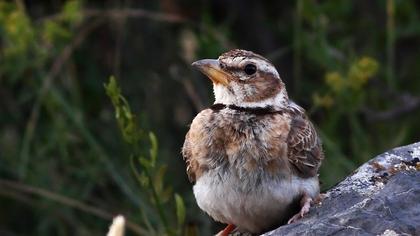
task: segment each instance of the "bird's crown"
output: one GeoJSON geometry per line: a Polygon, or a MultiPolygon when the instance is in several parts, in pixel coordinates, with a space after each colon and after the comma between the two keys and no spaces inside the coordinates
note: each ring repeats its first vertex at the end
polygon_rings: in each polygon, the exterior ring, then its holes
{"type": "Polygon", "coordinates": [[[239,73],[237,78],[243,80],[258,73],[258,72],[268,74],[273,77],[280,78],[278,73],[274,66],[271,63],[271,62],[262,56],[251,51],[244,50],[240,49],[235,49],[224,53],[220,55],[218,59],[221,67],[228,71],[235,72],[239,72],[243,72],[242,75],[239,73]]]}

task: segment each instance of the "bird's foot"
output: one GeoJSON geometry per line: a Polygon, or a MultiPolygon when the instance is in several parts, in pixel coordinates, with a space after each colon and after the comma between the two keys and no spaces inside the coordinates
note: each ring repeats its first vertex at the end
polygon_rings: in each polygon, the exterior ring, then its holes
{"type": "Polygon", "coordinates": [[[227,236],[235,229],[235,225],[231,224],[228,224],[225,229],[224,229],[217,234],[215,235],[218,236],[227,236]]]}
{"type": "Polygon", "coordinates": [[[300,203],[301,205],[301,210],[291,218],[289,220],[287,223],[290,224],[295,222],[300,219],[304,217],[304,215],[308,213],[309,211],[312,200],[309,196],[305,194],[302,198],[300,203]]]}
{"type": "Polygon", "coordinates": [[[321,205],[323,200],[325,199],[327,195],[324,193],[320,193],[313,201],[312,203],[315,205],[321,205]]]}

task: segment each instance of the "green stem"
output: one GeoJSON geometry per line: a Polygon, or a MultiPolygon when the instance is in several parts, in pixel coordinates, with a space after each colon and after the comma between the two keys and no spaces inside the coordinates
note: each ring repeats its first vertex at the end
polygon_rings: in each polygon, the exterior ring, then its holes
{"type": "Polygon", "coordinates": [[[78,116],[77,112],[75,112],[59,93],[55,90],[51,88],[51,92],[54,97],[60,104],[63,110],[70,119],[73,124],[79,131],[87,143],[98,155],[98,156],[105,166],[105,168],[109,173],[112,178],[126,195],[135,205],[144,209],[148,208],[138,199],[138,195],[134,193],[130,186],[126,182],[123,177],[116,169],[117,169],[111,159],[106,153],[105,151],[85,126],[81,119],[78,116]]]}
{"type": "Polygon", "coordinates": [[[165,216],[162,204],[158,195],[156,189],[152,180],[152,177],[147,168],[144,168],[144,171],[146,175],[150,182],[150,188],[152,195],[153,198],[155,202],[155,205],[157,209],[159,216],[160,217],[166,232],[168,235],[172,235],[169,225],[165,216]]]}
{"type": "MultiPolygon", "coordinates": [[[[165,231],[168,235],[172,235],[170,228],[163,209],[162,204],[158,195],[154,184],[152,180],[152,177],[147,167],[146,166],[143,170],[150,185],[149,189],[152,195],[153,200],[155,204],[154,204],[158,212],[159,217],[164,226],[165,231]]],[[[134,174],[141,185],[143,185],[143,183],[139,180],[141,179],[140,175],[141,176],[136,167],[136,165],[134,161],[134,156],[130,156],[130,165],[134,174]]]]}

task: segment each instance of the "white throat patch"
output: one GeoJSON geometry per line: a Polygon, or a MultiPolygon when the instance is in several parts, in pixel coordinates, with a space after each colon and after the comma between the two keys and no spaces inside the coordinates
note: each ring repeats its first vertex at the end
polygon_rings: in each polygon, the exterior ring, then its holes
{"type": "Polygon", "coordinates": [[[261,101],[255,102],[244,102],[242,97],[233,95],[228,88],[223,85],[219,84],[213,84],[213,88],[215,99],[215,103],[221,103],[227,105],[234,105],[244,107],[262,107],[271,106],[274,108],[283,108],[287,106],[288,102],[288,97],[284,89],[280,91],[277,95],[261,101]]]}

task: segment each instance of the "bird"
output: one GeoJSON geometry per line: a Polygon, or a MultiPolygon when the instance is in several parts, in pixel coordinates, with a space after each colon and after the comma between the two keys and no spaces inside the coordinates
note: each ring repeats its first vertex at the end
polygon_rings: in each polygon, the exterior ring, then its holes
{"type": "Polygon", "coordinates": [[[198,206],[216,221],[227,224],[226,228],[216,235],[226,236],[233,232],[244,232],[254,234],[266,232],[284,224],[296,222],[308,212],[312,202],[319,194],[318,172],[324,156],[321,140],[316,130],[303,109],[289,98],[285,85],[274,65],[267,59],[260,55],[250,51],[239,49],[234,49],[220,55],[217,59],[205,59],[194,62],[192,66],[196,68],[211,80],[215,99],[214,104],[198,113],[192,122],[185,138],[181,153],[186,163],[186,172],[193,185],[193,192],[198,206]]]}

